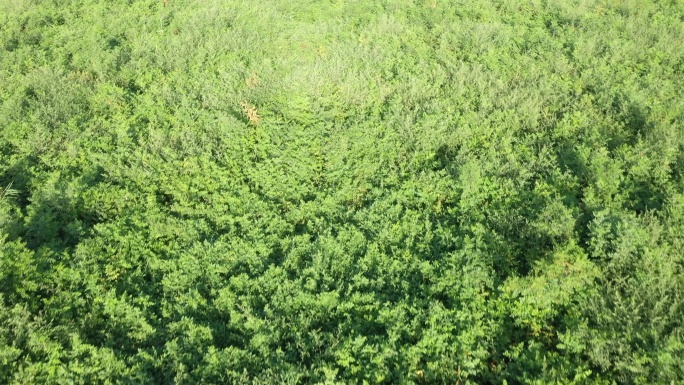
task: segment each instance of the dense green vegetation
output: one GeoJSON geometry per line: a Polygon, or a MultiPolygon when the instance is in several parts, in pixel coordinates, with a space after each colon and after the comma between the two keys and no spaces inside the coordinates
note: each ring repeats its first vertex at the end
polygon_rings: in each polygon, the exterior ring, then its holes
{"type": "Polygon", "coordinates": [[[517,384],[564,383],[672,384],[684,382],[684,5],[680,0],[395,0],[373,1],[311,0],[236,1],[232,0],[1,0],[0,13],[0,384],[314,383],[517,384]]]}

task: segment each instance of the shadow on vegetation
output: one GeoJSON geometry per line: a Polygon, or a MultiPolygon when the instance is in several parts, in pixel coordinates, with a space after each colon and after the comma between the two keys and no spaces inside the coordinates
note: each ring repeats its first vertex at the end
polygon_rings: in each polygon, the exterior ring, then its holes
{"type": "MultiPolygon", "coordinates": [[[[0,179],[0,183],[4,185],[12,183],[12,188],[18,191],[16,202],[23,214],[24,220],[23,224],[18,224],[16,235],[20,236],[26,242],[28,249],[35,250],[45,245],[56,253],[77,245],[80,240],[97,222],[96,214],[84,211],[84,205],[81,198],[76,194],[71,195],[67,189],[68,183],[74,179],[72,175],[61,175],[51,188],[43,186],[33,186],[31,180],[31,173],[37,162],[35,158],[27,157],[18,161],[8,168],[0,179]]],[[[88,189],[100,182],[102,169],[94,168],[80,176],[78,189],[88,189]]]]}
{"type": "Polygon", "coordinates": [[[627,96],[621,93],[617,93],[614,97],[608,114],[618,117],[621,121],[617,122],[621,125],[616,131],[611,133],[608,142],[608,148],[611,152],[622,145],[627,145],[634,146],[640,138],[654,129],[654,124],[649,118],[645,107],[639,104],[627,96]]]}

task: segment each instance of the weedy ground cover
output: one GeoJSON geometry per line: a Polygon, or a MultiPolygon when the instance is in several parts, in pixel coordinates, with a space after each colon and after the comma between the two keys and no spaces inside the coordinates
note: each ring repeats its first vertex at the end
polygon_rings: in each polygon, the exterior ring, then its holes
{"type": "Polygon", "coordinates": [[[331,383],[527,383],[678,383],[684,380],[684,5],[681,1],[609,0],[442,1],[178,0],[99,1],[6,0],[0,8],[0,383],[331,383]]]}

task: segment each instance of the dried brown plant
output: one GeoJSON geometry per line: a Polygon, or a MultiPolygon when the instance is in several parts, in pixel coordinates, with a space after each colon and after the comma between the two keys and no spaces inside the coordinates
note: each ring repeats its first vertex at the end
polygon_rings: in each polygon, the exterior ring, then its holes
{"type": "Polygon", "coordinates": [[[253,88],[259,85],[259,79],[256,73],[251,73],[253,74],[249,77],[245,79],[246,86],[249,88],[253,88]]]}
{"type": "Polygon", "coordinates": [[[242,103],[241,101],[241,106],[250,124],[254,125],[258,125],[260,121],[260,119],[256,106],[251,105],[245,101],[243,101],[242,103]]]}

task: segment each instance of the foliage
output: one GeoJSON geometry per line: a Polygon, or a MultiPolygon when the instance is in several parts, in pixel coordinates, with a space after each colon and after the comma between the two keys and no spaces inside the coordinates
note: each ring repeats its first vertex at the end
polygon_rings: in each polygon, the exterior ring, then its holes
{"type": "Polygon", "coordinates": [[[142,0],[8,0],[0,4],[0,383],[253,383],[351,383],[670,384],[684,381],[684,235],[684,4],[678,1],[615,0],[327,1],[142,0]]]}

